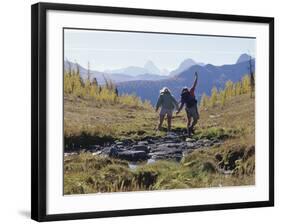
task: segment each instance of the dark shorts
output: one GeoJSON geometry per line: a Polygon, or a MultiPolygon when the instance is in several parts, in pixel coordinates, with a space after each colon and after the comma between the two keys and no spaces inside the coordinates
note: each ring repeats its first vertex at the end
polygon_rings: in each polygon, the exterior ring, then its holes
{"type": "Polygon", "coordinates": [[[189,108],[185,107],[187,108],[185,109],[188,117],[192,117],[194,120],[198,120],[199,119],[199,115],[197,107],[197,105],[195,105],[189,108]]]}

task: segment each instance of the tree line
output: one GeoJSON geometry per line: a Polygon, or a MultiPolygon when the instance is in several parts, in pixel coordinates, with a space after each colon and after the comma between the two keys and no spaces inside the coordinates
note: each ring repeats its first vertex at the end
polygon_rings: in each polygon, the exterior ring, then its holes
{"type": "Polygon", "coordinates": [[[204,92],[202,95],[200,103],[200,107],[203,108],[209,107],[213,107],[216,105],[221,105],[222,107],[225,105],[226,101],[230,99],[231,97],[244,94],[248,94],[248,93],[252,94],[251,82],[250,77],[249,75],[245,75],[242,79],[241,81],[234,83],[230,80],[226,82],[224,89],[219,90],[215,87],[213,87],[211,92],[211,96],[207,96],[204,92]]]}
{"type": "Polygon", "coordinates": [[[131,95],[127,94],[120,95],[116,86],[112,81],[113,80],[107,79],[104,75],[104,84],[100,85],[95,77],[91,79],[89,67],[88,70],[88,74],[85,80],[82,79],[80,73],[79,67],[77,64],[76,68],[71,68],[71,66],[66,70],[64,70],[64,95],[68,96],[72,96],[86,99],[90,99],[98,102],[110,104],[123,104],[131,106],[140,107],[146,107],[150,105],[149,101],[142,102],[140,98],[135,95],[131,95]]]}

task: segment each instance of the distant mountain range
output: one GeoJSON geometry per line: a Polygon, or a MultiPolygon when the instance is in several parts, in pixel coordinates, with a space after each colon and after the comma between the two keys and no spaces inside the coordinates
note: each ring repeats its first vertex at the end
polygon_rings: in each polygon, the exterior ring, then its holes
{"type": "Polygon", "coordinates": [[[166,70],[161,70],[150,60],[146,62],[143,67],[135,66],[129,66],[124,68],[112,70],[106,70],[105,73],[114,74],[126,74],[132,76],[137,76],[147,74],[152,74],[161,76],[163,75],[167,75],[168,71],[166,70]]]}
{"type": "Polygon", "coordinates": [[[189,87],[193,84],[194,78],[194,73],[198,72],[199,76],[198,85],[196,90],[197,98],[200,98],[203,93],[204,92],[210,96],[211,90],[215,85],[219,89],[224,87],[225,83],[229,80],[236,82],[240,80],[244,75],[249,73],[249,62],[251,59],[252,66],[255,70],[255,59],[247,54],[242,54],[237,60],[235,64],[231,64],[218,66],[196,62],[192,59],[187,59],[180,63],[177,69],[170,72],[166,71],[162,71],[151,61],[145,63],[144,67],[130,66],[125,68],[114,70],[108,70],[104,72],[93,70],[89,71],[80,65],[69,61],[64,61],[64,68],[66,71],[70,69],[79,69],[81,77],[83,80],[87,79],[89,73],[91,79],[96,78],[99,84],[105,84],[105,79],[109,79],[116,83],[120,94],[135,94],[145,100],[149,100],[154,104],[158,98],[159,90],[165,86],[170,88],[175,97],[179,100],[181,89],[185,86],[189,87]]]}
{"type": "MultiPolygon", "coordinates": [[[[157,80],[166,79],[168,75],[159,75],[160,71],[153,63],[152,61],[148,61],[144,66],[143,68],[141,67],[132,66],[122,69],[107,71],[103,72],[95,70],[91,70],[89,71],[90,79],[96,78],[100,84],[104,84],[105,82],[105,78],[111,80],[116,83],[129,81],[146,80],[157,80]]],[[[85,81],[88,77],[88,69],[87,69],[80,65],[80,64],[65,60],[64,63],[64,69],[65,71],[69,71],[70,67],[72,70],[77,70],[77,66],[78,67],[80,74],[81,78],[85,81]]],[[[164,70],[160,73],[166,74],[169,72],[164,70]]]]}
{"type": "MultiPolygon", "coordinates": [[[[178,74],[196,64],[201,65],[205,65],[202,63],[197,63],[191,59],[186,59],[180,64],[178,68],[171,72],[166,69],[161,70],[150,60],[145,63],[143,67],[133,66],[129,66],[125,68],[118,69],[112,70],[105,70],[104,72],[95,70],[89,70],[90,79],[96,78],[100,84],[105,84],[105,79],[110,79],[116,83],[124,82],[128,81],[151,80],[149,81],[167,79],[167,76],[174,76],[178,74]]],[[[70,68],[74,70],[79,69],[82,79],[85,80],[88,76],[88,69],[85,68],[78,63],[70,62],[72,61],[64,60],[64,70],[69,70],[70,68]]]]}
{"type": "Polygon", "coordinates": [[[181,63],[178,68],[172,71],[171,71],[169,75],[171,76],[175,76],[184,71],[188,69],[192,66],[197,65],[203,66],[205,64],[203,63],[198,63],[196,62],[192,59],[187,59],[182,62],[181,63]]]}
{"type": "Polygon", "coordinates": [[[130,66],[125,69],[115,70],[114,72],[112,71],[101,72],[96,70],[91,70],[88,72],[88,70],[79,64],[64,60],[64,69],[65,71],[69,71],[70,67],[72,70],[77,70],[77,66],[78,67],[80,74],[81,78],[85,81],[88,77],[89,72],[90,79],[96,78],[99,84],[104,84],[105,82],[105,78],[111,80],[116,83],[128,81],[145,80],[158,80],[165,79],[168,77],[167,76],[155,74],[151,72],[157,67],[153,68],[153,64],[146,64],[145,66],[150,68],[151,73],[149,73],[148,69],[143,68],[139,67],[130,66]]]}
{"type": "Polygon", "coordinates": [[[250,55],[246,54],[241,54],[239,58],[237,60],[236,64],[247,61],[251,60],[252,58],[250,55]]]}
{"type": "Polygon", "coordinates": [[[181,70],[179,65],[178,71],[181,71],[173,76],[172,75],[166,78],[166,79],[150,81],[146,80],[138,81],[132,81],[122,82],[117,84],[119,92],[122,94],[127,93],[131,94],[134,93],[142,99],[151,101],[154,105],[159,95],[159,90],[165,86],[169,88],[172,92],[175,97],[179,100],[180,96],[181,89],[185,86],[189,87],[192,86],[194,79],[194,74],[196,71],[199,75],[198,84],[196,90],[197,98],[200,98],[204,91],[209,96],[211,92],[211,89],[215,86],[219,89],[224,87],[225,83],[229,80],[236,82],[240,80],[245,74],[249,74],[249,61],[251,57],[252,68],[255,69],[255,59],[248,55],[244,54],[238,58],[237,63],[227,65],[217,66],[210,64],[196,64],[191,65],[188,69],[182,71],[181,70]]]}

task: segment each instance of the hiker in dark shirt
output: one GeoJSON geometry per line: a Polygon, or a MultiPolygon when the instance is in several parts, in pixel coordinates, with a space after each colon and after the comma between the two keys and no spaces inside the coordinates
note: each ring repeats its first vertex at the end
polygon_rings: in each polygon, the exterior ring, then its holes
{"type": "Polygon", "coordinates": [[[198,79],[198,75],[196,71],[195,74],[195,79],[192,87],[189,89],[186,87],[183,88],[181,94],[181,100],[179,110],[175,113],[177,114],[181,111],[184,105],[185,105],[185,108],[187,116],[187,131],[188,135],[194,134],[194,127],[197,123],[199,118],[199,115],[197,107],[197,101],[195,97],[195,90],[197,83],[198,79]],[[191,121],[192,118],[192,123],[191,121]]]}

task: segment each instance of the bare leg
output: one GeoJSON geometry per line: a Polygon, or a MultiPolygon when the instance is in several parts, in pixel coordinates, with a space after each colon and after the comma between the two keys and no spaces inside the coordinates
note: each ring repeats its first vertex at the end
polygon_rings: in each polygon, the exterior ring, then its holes
{"type": "Polygon", "coordinates": [[[167,115],[168,131],[172,130],[171,129],[172,116],[167,115]]]}
{"type": "Polygon", "coordinates": [[[159,115],[159,120],[158,129],[159,131],[162,127],[163,122],[165,117],[165,115],[159,115]]]}

